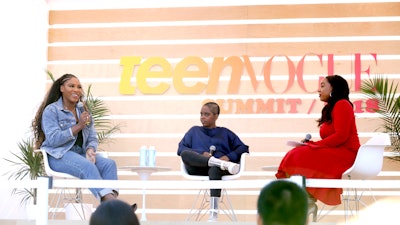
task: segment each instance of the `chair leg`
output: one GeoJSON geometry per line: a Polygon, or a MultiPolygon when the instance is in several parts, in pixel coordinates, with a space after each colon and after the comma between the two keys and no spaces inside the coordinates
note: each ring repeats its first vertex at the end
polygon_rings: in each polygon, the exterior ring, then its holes
{"type": "Polygon", "coordinates": [[[75,191],[75,202],[78,203],[82,203],[83,198],[82,197],[82,189],[80,188],[76,188],[75,191]]]}
{"type": "Polygon", "coordinates": [[[86,212],[86,208],[84,207],[84,203],[76,203],[70,202],[66,204],[70,204],[75,212],[76,212],[80,219],[81,220],[86,220],[90,218],[87,218],[85,212],[86,212]]]}
{"type": "Polygon", "coordinates": [[[226,215],[228,216],[230,220],[236,222],[237,220],[236,215],[235,213],[232,205],[228,194],[226,190],[227,189],[222,189],[220,205],[224,207],[221,207],[221,211],[226,215]],[[226,202],[225,204],[225,200],[226,198],[226,202]],[[225,209],[223,208],[225,207],[225,209]]]}
{"type": "Polygon", "coordinates": [[[52,201],[51,200],[51,205],[54,205],[54,209],[52,211],[50,218],[54,219],[59,207],[61,206],[61,203],[65,203],[69,204],[78,203],[81,205],[78,209],[75,205],[72,205],[74,209],[78,214],[81,220],[85,220],[88,219],[85,214],[85,210],[83,204],[82,190],[81,188],[77,188],[75,189],[75,193],[70,193],[66,188],[62,188],[58,190],[57,191],[52,201]],[[55,206],[54,204],[55,201],[55,206]]]}
{"type": "Polygon", "coordinates": [[[209,194],[208,191],[203,189],[204,190],[199,190],[199,191],[194,202],[193,203],[188,215],[186,219],[186,221],[190,221],[193,218],[195,218],[195,221],[199,221],[204,215],[206,213],[202,214],[202,213],[205,209],[207,212],[206,207],[209,204],[207,199],[208,199],[209,194]],[[201,197],[202,197],[201,201],[198,208],[196,210],[196,206],[197,206],[199,202],[201,197]]]}
{"type": "Polygon", "coordinates": [[[343,196],[344,209],[345,217],[345,221],[347,222],[349,217],[352,216],[358,216],[359,210],[359,202],[360,204],[361,195],[358,195],[357,189],[356,188],[352,188],[350,189],[346,189],[345,193],[343,196]],[[351,202],[355,203],[354,204],[354,207],[351,207],[351,202]]]}
{"type": "Polygon", "coordinates": [[[312,222],[317,222],[317,218],[318,214],[317,215],[318,211],[318,207],[314,202],[314,205],[310,208],[308,213],[309,215],[312,214],[313,216],[312,222]]]}
{"type": "Polygon", "coordinates": [[[79,216],[81,220],[86,220],[90,218],[86,218],[84,205],[83,204],[82,190],[81,188],[77,188],[76,187],[74,196],[70,198],[69,203],[74,203],[78,203],[79,204],[79,208],[74,204],[73,205],[73,207],[76,212],[79,216]]]}
{"type": "MultiPolygon", "coordinates": [[[[200,190],[190,210],[189,209],[189,214],[186,219],[186,221],[189,221],[194,218],[195,221],[200,221],[204,216],[205,215],[209,213],[210,209],[209,210],[210,202],[210,195],[209,190],[200,190]],[[197,204],[198,205],[200,206],[196,209],[197,204]],[[200,202],[200,198],[202,197],[201,201],[200,202]]],[[[226,189],[222,189],[221,191],[221,195],[219,203],[220,208],[219,210],[224,214],[232,221],[237,221],[236,215],[228,195],[226,189]]]]}
{"type": "MultiPolygon", "coordinates": [[[[195,221],[200,221],[209,211],[210,199],[210,195],[208,190],[200,190],[189,212],[189,214],[186,219],[186,221],[189,221],[193,218],[195,218],[195,221]],[[202,195],[202,199],[200,203],[201,204],[198,204],[200,200],[199,199],[202,195]],[[198,205],[200,206],[196,209],[197,204],[198,205]]],[[[219,203],[221,212],[225,214],[231,221],[237,221],[237,218],[230,200],[228,195],[226,189],[222,189],[221,194],[220,201],[219,203]]]]}
{"type": "Polygon", "coordinates": [[[325,211],[325,207],[328,207],[325,204],[321,203],[321,208],[317,208],[316,215],[316,219],[314,214],[313,216],[313,221],[314,219],[316,220],[312,222],[317,222],[324,218],[325,216],[329,215],[329,213],[335,210],[338,206],[339,205],[332,206],[328,206],[329,208],[326,210],[325,211]]]}
{"type": "Polygon", "coordinates": [[[313,222],[317,222],[318,205],[317,207],[316,202],[317,201],[314,197],[310,196],[309,195],[308,202],[308,216],[313,215],[313,219],[312,220],[313,222]]]}
{"type": "Polygon", "coordinates": [[[54,207],[52,211],[52,213],[50,212],[48,213],[51,213],[50,219],[51,218],[53,221],[55,218],[55,216],[57,212],[57,210],[60,204],[61,200],[64,195],[65,189],[63,188],[59,189],[58,189],[55,194],[56,195],[53,199],[50,204],[53,205],[54,205],[54,207]],[[56,201],[55,206],[53,203],[56,201]]]}
{"type": "Polygon", "coordinates": [[[345,189],[344,193],[342,195],[342,200],[344,208],[345,223],[346,222],[347,222],[349,216],[350,206],[350,191],[349,189],[345,189]]]}

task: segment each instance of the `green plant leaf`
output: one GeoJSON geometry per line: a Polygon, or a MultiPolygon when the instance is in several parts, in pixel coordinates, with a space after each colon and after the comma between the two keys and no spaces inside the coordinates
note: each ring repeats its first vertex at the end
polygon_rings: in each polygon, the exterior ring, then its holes
{"type": "Polygon", "coordinates": [[[92,116],[97,134],[99,145],[105,143],[110,140],[109,137],[113,134],[120,131],[120,127],[117,123],[117,125],[113,124],[111,120],[108,118],[109,110],[104,101],[99,98],[94,98],[91,92],[91,85],[89,85],[88,90],[86,94],[87,100],[86,98],[86,103],[92,116]]]}
{"type": "MultiPolygon", "coordinates": [[[[392,143],[393,151],[400,153],[400,98],[397,92],[398,88],[398,83],[391,82],[388,78],[382,75],[378,75],[373,78],[368,79],[363,81],[361,85],[361,92],[368,98],[376,102],[377,102],[378,108],[370,108],[366,107],[367,110],[374,111],[379,114],[383,122],[382,127],[385,131],[391,135],[391,139],[392,143]]],[[[400,156],[396,158],[400,161],[400,156]]]]}
{"type": "MultiPolygon", "coordinates": [[[[29,178],[29,179],[36,180],[38,177],[46,175],[45,174],[43,163],[43,158],[41,154],[34,152],[33,144],[33,140],[30,138],[17,143],[20,151],[17,153],[11,153],[13,158],[11,159],[3,159],[11,163],[11,167],[17,168],[8,172],[9,176],[9,179],[21,180],[29,178]]],[[[35,187],[31,189],[14,189],[12,193],[23,196],[21,204],[26,203],[32,199],[35,205],[36,201],[37,191],[35,187]]]]}

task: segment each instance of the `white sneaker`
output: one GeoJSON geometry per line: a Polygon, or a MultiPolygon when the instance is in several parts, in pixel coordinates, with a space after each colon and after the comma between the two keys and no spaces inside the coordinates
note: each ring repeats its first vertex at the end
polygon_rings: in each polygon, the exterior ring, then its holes
{"type": "Polygon", "coordinates": [[[210,214],[208,219],[207,222],[218,222],[218,213],[212,210],[210,210],[210,214]]]}
{"type": "Polygon", "coordinates": [[[221,163],[220,169],[221,168],[223,170],[228,170],[229,173],[233,175],[234,175],[238,173],[240,169],[240,165],[239,164],[226,161],[226,162],[221,163]]]}

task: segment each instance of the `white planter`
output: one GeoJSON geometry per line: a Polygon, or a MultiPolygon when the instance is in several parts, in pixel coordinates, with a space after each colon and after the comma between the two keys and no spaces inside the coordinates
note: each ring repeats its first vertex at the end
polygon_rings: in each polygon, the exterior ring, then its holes
{"type": "Polygon", "coordinates": [[[36,220],[37,210],[38,212],[38,206],[33,204],[29,204],[27,205],[26,206],[26,218],[29,220],[36,220]]]}
{"type": "Polygon", "coordinates": [[[93,210],[92,211],[93,206],[92,204],[78,203],[68,203],[64,205],[65,211],[65,219],[68,220],[89,220],[93,210]]]}

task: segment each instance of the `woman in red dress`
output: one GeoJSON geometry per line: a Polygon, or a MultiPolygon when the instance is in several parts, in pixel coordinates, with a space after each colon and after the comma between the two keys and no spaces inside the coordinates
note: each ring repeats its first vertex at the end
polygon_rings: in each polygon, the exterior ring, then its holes
{"type": "MultiPolygon", "coordinates": [[[[317,120],[318,123],[321,140],[304,142],[305,145],[296,147],[289,151],[282,160],[280,165],[276,174],[276,178],[286,178],[292,175],[301,175],[307,178],[341,179],[342,173],[353,165],[360,144],[357,131],[353,106],[349,99],[349,87],[347,81],[338,75],[334,75],[325,77],[320,84],[319,95],[320,100],[327,103],[322,109],[321,118],[317,120]]],[[[310,202],[315,207],[315,199],[319,200],[325,204],[330,205],[337,205],[341,203],[340,196],[342,192],[342,188],[307,188],[310,198],[314,200],[310,202]]]]}

